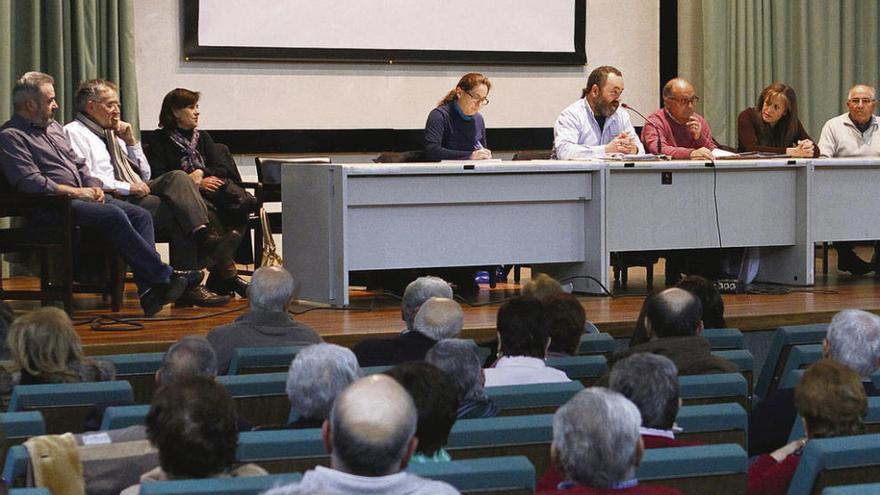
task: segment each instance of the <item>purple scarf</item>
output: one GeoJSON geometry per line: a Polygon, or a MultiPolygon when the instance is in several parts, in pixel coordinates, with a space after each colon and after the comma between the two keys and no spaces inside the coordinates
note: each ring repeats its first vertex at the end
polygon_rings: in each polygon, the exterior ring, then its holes
{"type": "Polygon", "coordinates": [[[197,169],[205,169],[204,158],[197,149],[200,136],[198,129],[193,130],[192,138],[188,139],[183,135],[179,129],[174,129],[168,133],[170,138],[183,152],[183,156],[181,160],[181,169],[188,174],[197,169]]]}

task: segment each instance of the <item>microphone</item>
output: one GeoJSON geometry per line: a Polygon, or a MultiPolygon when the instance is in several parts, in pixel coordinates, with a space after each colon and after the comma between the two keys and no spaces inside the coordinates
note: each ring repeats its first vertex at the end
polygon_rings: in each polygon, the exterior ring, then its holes
{"type": "MultiPolygon", "coordinates": [[[[640,112],[625,102],[621,102],[621,106],[625,109],[629,110],[633,112],[642,118],[645,122],[645,126],[649,125],[648,119],[640,112]]],[[[659,131],[658,129],[657,148],[657,154],[662,156],[662,148],[659,131]]]]}

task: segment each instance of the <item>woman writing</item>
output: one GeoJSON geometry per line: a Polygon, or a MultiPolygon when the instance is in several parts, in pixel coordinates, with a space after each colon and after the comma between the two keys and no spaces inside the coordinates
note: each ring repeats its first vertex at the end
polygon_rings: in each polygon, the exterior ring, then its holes
{"type": "Polygon", "coordinates": [[[779,154],[802,158],[818,156],[819,150],[810,139],[798,117],[797,100],[795,92],[790,86],[782,83],[772,83],[761,92],[754,108],[748,108],[739,114],[737,121],[738,135],[738,151],[743,152],[759,152],[779,154]]]}
{"type": "Polygon", "coordinates": [[[479,111],[482,106],[489,105],[488,95],[491,87],[489,79],[480,73],[468,73],[461,78],[456,87],[449,92],[429,114],[425,128],[424,138],[425,146],[425,158],[430,161],[451,160],[478,160],[491,158],[491,152],[486,146],[485,123],[479,111]]]}

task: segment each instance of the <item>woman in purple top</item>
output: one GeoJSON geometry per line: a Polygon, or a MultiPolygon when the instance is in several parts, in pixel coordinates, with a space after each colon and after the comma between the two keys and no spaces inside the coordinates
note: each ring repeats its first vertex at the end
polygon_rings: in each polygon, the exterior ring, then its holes
{"type": "Polygon", "coordinates": [[[468,73],[461,78],[456,87],[449,92],[430,113],[426,123],[424,136],[425,148],[425,158],[430,161],[451,160],[478,160],[491,158],[491,152],[486,146],[485,125],[479,109],[490,102],[487,97],[492,85],[488,78],[478,73],[468,73]]]}
{"type": "Polygon", "coordinates": [[[766,87],[760,94],[755,107],[748,108],[739,114],[737,122],[739,151],[783,154],[793,157],[818,157],[819,149],[812,141],[798,118],[797,98],[794,89],[784,83],[773,83],[766,87]]]}

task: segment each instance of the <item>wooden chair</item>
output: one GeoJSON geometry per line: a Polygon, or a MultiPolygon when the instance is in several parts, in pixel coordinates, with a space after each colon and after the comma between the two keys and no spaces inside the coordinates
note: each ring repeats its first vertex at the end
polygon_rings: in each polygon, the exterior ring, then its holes
{"type": "Polygon", "coordinates": [[[16,219],[25,218],[39,212],[49,212],[58,218],[57,224],[50,226],[21,225],[17,219],[8,227],[0,229],[0,253],[24,252],[37,252],[39,256],[40,286],[35,289],[4,289],[0,275],[0,300],[38,300],[43,305],[56,301],[61,301],[67,313],[73,315],[73,293],[101,293],[105,300],[109,297],[113,311],[119,311],[122,307],[125,269],[124,261],[118,255],[110,254],[99,245],[82,242],[90,237],[74,224],[70,197],[65,195],[35,195],[16,193],[0,173],[0,218],[16,219]],[[103,277],[97,282],[80,283],[75,280],[74,259],[76,255],[105,260],[103,277]],[[57,259],[60,272],[54,281],[50,276],[50,261],[53,257],[57,259]]]}

